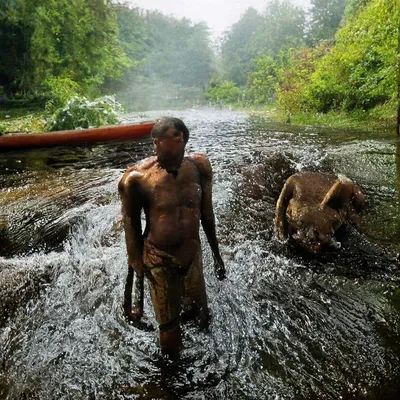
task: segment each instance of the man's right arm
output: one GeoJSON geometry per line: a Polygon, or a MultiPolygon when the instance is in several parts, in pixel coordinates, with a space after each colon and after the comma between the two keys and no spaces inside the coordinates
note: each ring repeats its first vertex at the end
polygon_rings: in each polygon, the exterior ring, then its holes
{"type": "Polygon", "coordinates": [[[143,206],[141,196],[139,180],[139,172],[130,170],[126,172],[119,183],[118,187],[122,202],[122,215],[124,223],[126,245],[128,256],[128,265],[135,270],[138,276],[143,277],[143,261],[142,256],[143,242],[141,222],[141,211],[143,206]]]}
{"type": "Polygon", "coordinates": [[[143,314],[143,260],[142,256],[143,248],[143,242],[141,226],[141,219],[142,199],[139,181],[140,176],[136,170],[128,170],[124,175],[119,183],[118,187],[122,202],[122,214],[124,222],[126,245],[128,256],[128,273],[125,287],[124,300],[124,310],[129,319],[138,320],[143,314]],[[134,297],[132,305],[132,287],[134,283],[134,297]],[[134,276],[135,271],[136,280],[134,276]]]}

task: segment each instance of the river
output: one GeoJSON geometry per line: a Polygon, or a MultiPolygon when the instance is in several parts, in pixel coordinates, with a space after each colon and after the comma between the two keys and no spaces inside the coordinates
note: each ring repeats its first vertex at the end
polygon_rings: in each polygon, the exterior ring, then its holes
{"type": "Polygon", "coordinates": [[[127,122],[150,121],[165,114],[182,118],[191,131],[187,151],[207,153],[214,170],[213,200],[222,256],[227,268],[227,279],[220,283],[213,274],[211,253],[202,231],[204,269],[212,321],[208,332],[201,332],[190,324],[184,326],[184,349],[178,362],[161,357],[155,320],[148,289],[145,293],[144,323],[155,329],[138,329],[125,321],[121,307],[127,267],[124,237],[120,222],[120,202],[116,186],[126,166],[154,153],[151,140],[46,149],[0,152],[0,278],[30,276],[26,283],[12,286],[0,322],[0,399],[394,399],[400,396],[400,295],[399,252],[400,220],[399,207],[400,161],[399,140],[393,133],[352,131],[283,125],[271,122],[266,117],[227,110],[194,110],[154,111],[126,115],[127,122]],[[278,242],[272,233],[275,204],[285,179],[300,169],[344,174],[357,182],[366,196],[368,204],[359,228],[347,227],[340,252],[314,257],[304,257],[278,242]]]}

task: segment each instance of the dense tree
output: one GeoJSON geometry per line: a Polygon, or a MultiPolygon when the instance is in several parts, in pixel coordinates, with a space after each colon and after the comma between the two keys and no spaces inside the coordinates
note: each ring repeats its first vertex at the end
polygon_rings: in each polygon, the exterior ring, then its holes
{"type": "Polygon", "coordinates": [[[88,89],[100,86],[106,78],[117,78],[128,63],[123,51],[119,45],[117,25],[113,5],[110,0],[7,0],[0,13],[0,26],[2,38],[0,72],[1,85],[12,94],[19,92],[41,92],[46,86],[46,82],[67,78],[88,89]]]}
{"type": "Polygon", "coordinates": [[[158,12],[150,12],[146,16],[150,46],[147,57],[147,61],[144,67],[143,72],[150,76],[156,76],[170,82],[186,86],[196,86],[205,87],[215,70],[215,57],[211,48],[208,27],[203,23],[194,24],[189,20],[184,18],[180,20],[166,16],[158,12]]]}
{"type": "Polygon", "coordinates": [[[308,34],[308,39],[310,44],[314,44],[323,40],[332,39],[335,33],[338,29],[342,20],[343,16],[348,0],[311,0],[310,19],[310,26],[308,34]]]}
{"type": "Polygon", "coordinates": [[[256,48],[259,54],[277,57],[282,50],[286,50],[292,48],[298,48],[304,43],[305,15],[303,8],[295,6],[288,0],[273,0],[267,4],[266,8],[263,14],[264,18],[264,22],[262,27],[252,41],[253,46],[256,48]]]}
{"type": "Polygon", "coordinates": [[[171,16],[167,16],[157,11],[145,11],[122,4],[117,9],[120,42],[130,60],[131,68],[124,73],[123,87],[113,86],[117,93],[119,98],[130,109],[158,107],[168,107],[187,100],[194,102],[204,98],[203,94],[209,80],[215,74],[216,67],[215,56],[212,49],[208,27],[203,23],[196,24],[185,18],[179,20],[171,16]]]}
{"type": "MultiPolygon", "coordinates": [[[[307,82],[296,98],[303,111],[311,111],[326,112],[330,110],[338,110],[351,111],[356,109],[368,110],[374,107],[386,104],[395,104],[397,93],[397,63],[396,54],[398,46],[398,7],[397,0],[370,0],[367,5],[360,9],[352,18],[348,18],[346,24],[337,32],[335,44],[322,58],[317,59],[313,65],[314,72],[307,71],[304,75],[297,76],[297,82],[307,82]]],[[[292,102],[294,92],[290,90],[280,90],[280,100],[283,104],[292,102]]]]}
{"type": "Polygon", "coordinates": [[[276,68],[276,72],[278,84],[277,95],[277,105],[283,112],[286,117],[301,112],[306,112],[311,111],[311,103],[309,94],[311,83],[319,61],[324,57],[329,54],[330,50],[328,41],[324,41],[312,48],[307,48],[295,49],[287,54],[287,59],[276,68]]]}
{"type": "Polygon", "coordinates": [[[259,105],[273,103],[275,99],[275,91],[278,80],[277,81],[278,62],[268,55],[257,59],[255,71],[249,75],[248,82],[249,89],[246,94],[247,99],[254,105],[259,105]]]}
{"type": "MultiPolygon", "coordinates": [[[[33,93],[51,92],[54,108],[72,94],[102,88],[110,92],[124,88],[128,99],[136,94],[139,101],[150,98],[149,89],[153,86],[159,98],[176,98],[186,90],[197,96],[216,73],[216,60],[212,49],[208,27],[203,23],[196,24],[185,18],[180,20],[156,11],[146,11],[109,0],[3,0],[0,12],[0,96],[33,93]],[[114,83],[123,78],[119,87],[114,83]],[[143,84],[140,91],[138,83],[143,84]]],[[[308,37],[310,48],[304,47],[305,31],[305,12],[286,0],[274,0],[267,3],[262,14],[249,7],[237,23],[224,34],[220,50],[221,74],[208,85],[208,98],[219,101],[261,105],[273,101],[276,94],[279,106],[289,113],[304,111],[352,110],[357,109],[367,110],[383,104],[393,104],[400,95],[399,48],[400,36],[398,0],[312,0],[309,18],[308,37]]]]}
{"type": "Polygon", "coordinates": [[[252,40],[261,28],[264,22],[263,18],[255,9],[250,7],[246,11],[238,22],[232,25],[231,29],[226,34],[222,41],[221,50],[221,56],[224,73],[227,79],[241,86],[246,85],[248,74],[253,70],[254,60],[259,50],[251,45],[252,40]]]}
{"type": "MultiPolygon", "coordinates": [[[[400,135],[400,24],[398,21],[397,28],[397,37],[398,35],[397,42],[397,134],[400,135]]],[[[395,20],[400,21],[400,7],[395,8],[395,20]]]]}
{"type": "Polygon", "coordinates": [[[115,6],[117,18],[119,37],[120,43],[126,54],[130,60],[133,67],[136,68],[139,63],[145,60],[147,54],[150,49],[150,46],[146,21],[144,12],[138,8],[132,8],[125,4],[119,4],[115,6]]]}
{"type": "Polygon", "coordinates": [[[214,77],[210,82],[208,89],[206,93],[206,98],[210,100],[212,103],[221,105],[226,104],[238,103],[240,99],[241,95],[241,91],[233,82],[219,79],[214,77]]]}
{"type": "Polygon", "coordinates": [[[21,1],[8,0],[4,0],[0,12],[0,39],[1,43],[0,50],[0,96],[1,94],[1,87],[7,96],[13,96],[18,90],[29,87],[28,78],[32,69],[29,60],[29,54],[30,38],[33,32],[33,28],[31,19],[23,19],[21,11],[21,1]]]}
{"type": "Polygon", "coordinates": [[[227,34],[222,44],[222,61],[223,69],[227,78],[240,86],[246,85],[250,74],[257,68],[257,58],[268,56],[273,58],[277,58],[281,52],[293,47],[298,47],[303,41],[305,21],[305,15],[304,10],[291,4],[289,0],[275,0],[266,4],[266,8],[262,15],[258,14],[256,10],[249,8],[238,23],[234,24],[231,29],[227,34]]]}
{"type": "Polygon", "coordinates": [[[358,13],[368,5],[372,0],[347,0],[347,6],[346,6],[344,15],[345,19],[350,18],[356,17],[358,13]]]}
{"type": "Polygon", "coordinates": [[[117,17],[118,31],[118,37],[120,45],[129,61],[129,65],[124,69],[122,79],[117,80],[112,78],[106,77],[103,89],[105,93],[114,93],[119,92],[130,86],[131,82],[140,72],[139,72],[146,63],[148,54],[151,50],[150,40],[148,34],[148,28],[146,23],[145,12],[138,8],[132,8],[126,3],[123,3],[114,5],[114,9],[117,17]]]}
{"type": "Polygon", "coordinates": [[[67,76],[86,87],[94,85],[101,85],[106,77],[116,77],[120,76],[122,69],[127,63],[118,41],[116,20],[110,0],[45,0],[35,10],[34,29],[31,46],[31,56],[35,69],[34,78],[37,86],[49,78],[67,76]]]}

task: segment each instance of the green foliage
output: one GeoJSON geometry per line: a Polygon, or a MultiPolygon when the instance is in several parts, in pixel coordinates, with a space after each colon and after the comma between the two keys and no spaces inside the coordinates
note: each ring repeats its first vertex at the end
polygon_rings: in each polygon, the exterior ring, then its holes
{"type": "Polygon", "coordinates": [[[6,4],[0,15],[0,26],[6,26],[0,29],[2,37],[0,72],[0,85],[4,86],[8,96],[31,93],[41,93],[44,89],[43,84],[52,79],[67,76],[86,90],[100,87],[106,79],[119,79],[123,71],[129,64],[118,41],[118,30],[112,0],[6,0],[6,4]]]}
{"type": "Polygon", "coordinates": [[[142,14],[138,8],[131,8],[126,4],[117,4],[115,7],[118,27],[119,39],[120,44],[131,63],[131,68],[135,69],[141,62],[145,61],[147,54],[151,49],[149,39],[148,30],[145,17],[142,14]]]}
{"type": "MultiPolygon", "coordinates": [[[[390,117],[396,100],[396,74],[399,69],[396,54],[399,44],[399,13],[398,0],[312,0],[307,29],[304,10],[291,4],[289,0],[267,1],[263,14],[249,7],[239,21],[226,32],[221,42],[219,66],[212,50],[208,28],[204,23],[196,24],[185,18],[179,20],[156,11],[148,12],[114,0],[3,0],[0,10],[0,97],[8,102],[41,96],[48,100],[45,109],[51,128],[69,129],[115,123],[109,108],[115,100],[106,101],[103,108],[79,96],[66,105],[70,97],[85,95],[92,98],[102,93],[118,91],[119,97],[136,109],[188,106],[198,103],[205,90],[207,99],[216,104],[251,106],[262,106],[275,100],[286,119],[298,114],[312,113],[319,116],[344,111],[363,116],[368,109],[377,119],[390,117]],[[305,36],[311,48],[304,48],[305,36]],[[219,72],[219,77],[209,80],[219,72]]],[[[43,117],[32,123],[37,130],[43,117]]]]}
{"type": "Polygon", "coordinates": [[[309,100],[311,80],[316,68],[316,63],[329,53],[330,49],[327,40],[320,43],[315,49],[303,48],[288,52],[286,58],[280,64],[277,73],[279,85],[277,89],[277,104],[284,114],[286,119],[292,115],[303,111],[307,112],[310,111],[307,104],[309,100]]]}
{"type": "Polygon", "coordinates": [[[246,85],[248,75],[253,69],[253,62],[257,55],[258,50],[251,44],[254,37],[261,28],[264,22],[264,18],[253,8],[249,7],[245,12],[239,21],[232,26],[223,39],[221,47],[221,55],[222,65],[226,78],[231,81],[240,86],[246,85]]]}
{"type": "Polygon", "coordinates": [[[52,77],[43,82],[43,86],[47,89],[50,99],[46,102],[45,109],[46,114],[49,115],[53,114],[57,109],[64,107],[71,98],[77,95],[82,95],[82,90],[79,84],[67,77],[52,77]]]}
{"type": "Polygon", "coordinates": [[[97,127],[110,124],[115,124],[119,121],[118,116],[122,109],[121,104],[116,101],[114,96],[105,96],[90,102],[84,97],[75,96],[69,101],[65,107],[58,109],[48,121],[46,127],[47,131],[69,130],[83,128],[83,129],[97,127]]]}
{"type": "Polygon", "coordinates": [[[372,0],[347,0],[347,3],[344,14],[344,18],[347,22],[347,19],[356,17],[360,11],[366,7],[371,1],[372,0]]]}
{"type": "MultiPolygon", "coordinates": [[[[42,114],[37,112],[34,112],[30,109],[22,108],[24,109],[16,109],[8,110],[5,119],[2,120],[0,124],[0,134],[15,133],[38,133],[44,131],[45,123],[46,122],[42,114]]],[[[0,115],[0,119],[4,117],[4,115],[0,115]]]]}
{"type": "Polygon", "coordinates": [[[390,102],[383,105],[379,105],[369,112],[364,111],[359,109],[348,112],[336,111],[333,110],[326,113],[309,113],[301,111],[297,113],[288,115],[277,114],[276,117],[280,120],[287,120],[289,117],[290,123],[298,125],[309,125],[333,127],[340,127],[356,129],[361,129],[364,131],[371,131],[376,133],[380,131],[392,130],[395,125],[395,102],[390,102]]]}
{"type": "Polygon", "coordinates": [[[355,108],[368,109],[390,100],[396,91],[396,53],[398,21],[394,15],[395,0],[373,0],[353,19],[349,19],[347,24],[338,32],[336,43],[330,54],[323,58],[317,67],[310,92],[317,94],[323,91],[324,95],[317,106],[322,111],[335,107],[350,110],[355,108]]]}
{"type": "Polygon", "coordinates": [[[84,87],[89,87],[93,85],[101,85],[106,77],[117,78],[121,75],[122,69],[127,63],[118,41],[118,33],[115,15],[109,0],[47,0],[35,9],[34,32],[31,39],[31,47],[32,61],[35,66],[35,82],[42,82],[49,78],[67,75],[84,87]]]}
{"type": "Polygon", "coordinates": [[[267,4],[264,14],[264,22],[261,29],[252,41],[252,45],[257,48],[257,52],[265,55],[269,55],[275,58],[283,51],[293,48],[297,48],[304,44],[305,22],[305,11],[300,7],[295,6],[288,0],[273,0],[267,4]]]}
{"type": "Polygon", "coordinates": [[[269,56],[275,59],[281,52],[293,47],[297,47],[301,45],[303,41],[305,24],[305,16],[304,12],[300,7],[296,7],[291,4],[289,0],[276,0],[267,3],[265,11],[262,15],[258,14],[256,10],[249,8],[243,15],[239,22],[234,24],[224,39],[221,47],[222,65],[224,73],[228,80],[235,82],[239,86],[243,86],[247,83],[249,75],[257,68],[255,60],[261,57],[269,56]]]}
{"type": "Polygon", "coordinates": [[[271,56],[266,56],[256,60],[256,68],[254,72],[250,74],[248,81],[248,88],[246,92],[246,99],[252,104],[256,105],[273,103],[275,96],[275,89],[278,82],[277,77],[278,63],[271,56]]]}
{"type": "Polygon", "coordinates": [[[337,32],[335,45],[326,50],[326,55],[312,59],[309,67],[304,69],[293,58],[287,71],[283,75],[279,92],[278,101],[281,108],[285,113],[306,112],[320,112],[325,113],[331,110],[343,111],[362,110],[367,110],[390,101],[395,97],[397,92],[396,81],[396,57],[398,34],[398,19],[394,10],[396,0],[370,0],[367,5],[354,16],[346,20],[346,24],[337,32]]]}
{"type": "Polygon", "coordinates": [[[206,98],[210,100],[213,104],[225,105],[237,103],[240,99],[241,95],[241,90],[236,86],[234,82],[229,81],[225,80],[214,79],[210,81],[209,87],[206,93],[206,98]]]}
{"type": "Polygon", "coordinates": [[[26,94],[30,86],[33,67],[30,62],[29,52],[30,40],[33,31],[32,18],[24,18],[23,7],[23,0],[3,0],[0,9],[0,36],[1,40],[0,53],[0,88],[4,89],[1,97],[12,98],[16,96],[20,97],[22,94],[26,94]]]}
{"type": "Polygon", "coordinates": [[[211,76],[215,74],[215,56],[212,50],[207,26],[203,23],[195,24],[184,18],[179,20],[171,16],[166,16],[157,11],[145,11],[123,4],[116,6],[118,21],[120,43],[129,58],[131,67],[125,71],[124,78],[121,85],[115,85],[111,87],[125,103],[138,109],[168,107],[174,107],[180,104],[186,104],[186,100],[191,104],[198,101],[199,96],[204,101],[204,91],[211,76]]]}
{"type": "Polygon", "coordinates": [[[334,35],[338,29],[344,13],[348,0],[311,0],[311,5],[310,16],[311,14],[310,28],[308,34],[308,39],[310,44],[316,44],[323,40],[333,39],[334,35]]]}
{"type": "MultiPolygon", "coordinates": [[[[85,93],[90,99],[102,93],[133,90],[135,87],[126,87],[132,82],[143,80],[163,82],[161,86],[179,88],[192,98],[197,97],[199,91],[204,91],[210,78],[216,71],[215,55],[212,49],[208,27],[203,23],[195,24],[187,19],[178,20],[155,11],[146,12],[123,3],[110,0],[4,0],[0,9],[0,33],[2,46],[0,46],[0,97],[4,99],[43,97],[48,100],[46,108],[47,115],[64,105],[72,95],[85,93]]],[[[167,93],[160,93],[160,97],[173,97],[167,93]]]]}

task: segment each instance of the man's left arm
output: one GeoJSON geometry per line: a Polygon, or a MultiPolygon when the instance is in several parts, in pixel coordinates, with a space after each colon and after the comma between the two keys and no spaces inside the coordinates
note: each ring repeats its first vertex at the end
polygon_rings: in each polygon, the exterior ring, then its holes
{"type": "Polygon", "coordinates": [[[212,202],[212,171],[211,164],[205,155],[196,155],[196,165],[198,166],[201,176],[202,197],[201,206],[201,223],[212,251],[213,255],[215,272],[218,279],[221,280],[225,278],[226,270],[219,250],[219,246],[216,233],[215,219],[212,202]]]}

